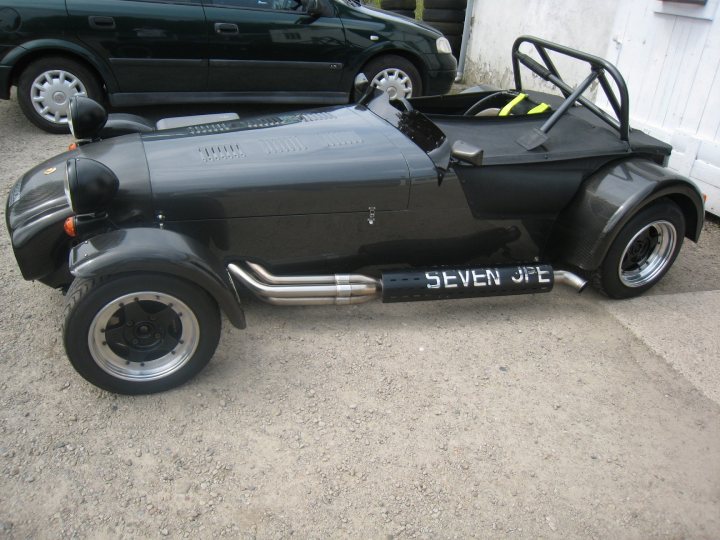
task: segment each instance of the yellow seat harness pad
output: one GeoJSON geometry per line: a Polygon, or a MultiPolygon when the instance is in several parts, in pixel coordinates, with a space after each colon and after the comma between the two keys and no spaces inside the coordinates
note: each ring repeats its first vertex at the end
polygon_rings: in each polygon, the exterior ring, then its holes
{"type": "MultiPolygon", "coordinates": [[[[503,107],[498,114],[498,116],[508,116],[512,110],[515,106],[523,101],[528,97],[527,94],[519,93],[517,96],[503,107]]],[[[550,108],[548,104],[542,103],[529,110],[526,114],[538,114],[544,112],[550,108]]]]}

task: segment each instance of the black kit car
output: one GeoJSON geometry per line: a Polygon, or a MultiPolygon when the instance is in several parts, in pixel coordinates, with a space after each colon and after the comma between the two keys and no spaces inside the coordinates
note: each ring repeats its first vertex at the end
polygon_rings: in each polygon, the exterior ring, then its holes
{"type": "Polygon", "coordinates": [[[439,31],[410,19],[366,6],[355,0],[31,0],[0,0],[0,99],[10,99],[10,87],[16,84],[18,101],[25,115],[36,125],[50,132],[68,132],[67,117],[70,98],[79,94],[120,107],[169,103],[234,102],[342,104],[349,102],[355,77],[360,73],[393,95],[404,97],[439,94],[449,91],[456,75],[457,64],[448,41],[439,31]]]}
{"type": "Polygon", "coordinates": [[[390,101],[387,94],[368,88],[357,104],[294,112],[247,120],[224,120],[160,130],[140,118],[111,116],[88,98],[76,98],[71,109],[73,132],[82,141],[76,149],[46,161],[24,175],[9,193],[7,219],[15,255],[24,278],[68,290],[64,338],[69,361],[86,379],[103,388],[120,393],[147,393],[171,388],[189,379],[209,361],[218,343],[221,311],[239,329],[247,324],[238,296],[249,293],[275,305],[358,304],[375,298],[395,302],[546,292],[558,282],[582,290],[589,279],[610,297],[627,298],[641,294],[657,283],[671,266],[685,237],[697,242],[704,219],[703,197],[692,182],[665,167],[671,147],[628,126],[628,96],[624,81],[614,66],[599,58],[535,38],[522,37],[513,46],[516,89],[390,101]],[[573,90],[562,80],[550,56],[551,51],[587,63],[591,74],[573,90]],[[563,97],[522,90],[521,64],[557,87],[563,97]],[[614,115],[602,110],[581,95],[596,81],[605,92],[614,115]],[[542,64],[519,49],[533,46],[542,64]]]}

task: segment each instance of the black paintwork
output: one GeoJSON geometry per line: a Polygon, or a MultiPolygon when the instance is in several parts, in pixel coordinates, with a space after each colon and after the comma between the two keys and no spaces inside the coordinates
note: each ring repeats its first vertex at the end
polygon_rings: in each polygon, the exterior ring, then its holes
{"type": "MultiPolygon", "coordinates": [[[[411,100],[412,112],[389,104],[384,94],[364,106],[335,107],[126,136],[88,144],[46,162],[25,174],[12,190],[8,202],[8,226],[18,262],[26,279],[37,279],[54,287],[68,285],[67,262],[74,275],[88,277],[134,271],[167,272],[197,283],[209,290],[236,326],[245,324],[225,265],[244,260],[259,262],[276,274],[364,271],[370,274],[393,267],[528,265],[536,262],[592,271],[599,266],[612,239],[637,210],[659,197],[672,197],[685,212],[688,237],[698,239],[703,217],[702,197],[690,181],[662,167],[671,147],[636,131],[625,142],[583,108],[574,108],[559,120],[544,148],[529,152],[516,144],[515,137],[548,117],[463,117],[457,115],[486,93],[411,100]],[[89,157],[107,165],[120,179],[120,190],[109,211],[107,228],[94,230],[74,249],[62,232],[62,222],[70,214],[60,186],[68,158],[89,157]],[[461,139],[486,150],[482,167],[450,160],[450,144],[461,139]]],[[[553,103],[551,95],[533,94],[535,98],[553,103]]]]}
{"type": "Polygon", "coordinates": [[[342,0],[319,0],[319,11],[310,15],[299,1],[231,0],[45,0],[19,1],[0,0],[0,99],[8,99],[23,70],[34,60],[59,56],[72,59],[86,66],[106,89],[109,101],[114,107],[174,103],[222,102],[299,103],[332,104],[347,103],[352,93],[354,78],[369,61],[386,54],[401,55],[413,63],[421,75],[425,95],[449,92],[456,74],[457,61],[450,53],[438,54],[436,41],[442,34],[433,28],[410,19],[342,0]]]}

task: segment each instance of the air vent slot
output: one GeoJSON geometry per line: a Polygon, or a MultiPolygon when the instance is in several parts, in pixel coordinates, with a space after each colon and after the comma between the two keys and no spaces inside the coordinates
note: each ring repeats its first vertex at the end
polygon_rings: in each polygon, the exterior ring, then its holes
{"type": "Polygon", "coordinates": [[[282,154],[306,151],[307,147],[303,144],[300,141],[297,137],[280,137],[282,138],[264,139],[259,141],[262,145],[265,153],[270,155],[275,154],[282,154]]]}
{"type": "Polygon", "coordinates": [[[225,144],[223,145],[214,145],[201,147],[198,149],[200,153],[203,162],[208,162],[232,159],[241,159],[246,157],[246,155],[242,150],[238,144],[225,144]]]}

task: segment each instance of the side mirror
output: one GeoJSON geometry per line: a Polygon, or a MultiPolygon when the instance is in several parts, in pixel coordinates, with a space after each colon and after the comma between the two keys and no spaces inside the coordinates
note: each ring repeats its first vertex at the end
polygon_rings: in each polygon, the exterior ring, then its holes
{"type": "Polygon", "coordinates": [[[457,139],[452,146],[452,157],[459,161],[469,163],[478,166],[482,166],[483,158],[483,150],[473,145],[457,139]]]}

